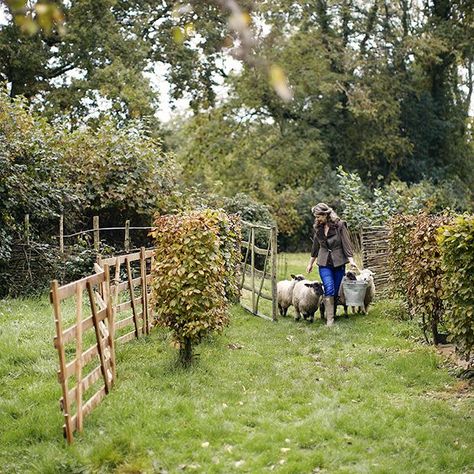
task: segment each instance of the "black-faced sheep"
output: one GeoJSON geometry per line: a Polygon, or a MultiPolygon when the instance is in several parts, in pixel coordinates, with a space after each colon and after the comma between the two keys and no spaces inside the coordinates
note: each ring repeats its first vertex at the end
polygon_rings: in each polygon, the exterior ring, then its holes
{"type": "Polygon", "coordinates": [[[278,282],[277,287],[277,299],[279,311],[281,316],[286,316],[289,307],[292,303],[293,291],[294,287],[298,281],[302,281],[306,278],[302,275],[297,275],[291,274],[291,280],[285,280],[278,282]]]}
{"type": "Polygon", "coordinates": [[[295,308],[296,314],[295,321],[300,320],[301,315],[310,322],[314,322],[314,315],[318,308],[323,294],[323,287],[321,283],[307,280],[303,280],[296,283],[296,284],[293,290],[293,296],[292,303],[295,308]]]}

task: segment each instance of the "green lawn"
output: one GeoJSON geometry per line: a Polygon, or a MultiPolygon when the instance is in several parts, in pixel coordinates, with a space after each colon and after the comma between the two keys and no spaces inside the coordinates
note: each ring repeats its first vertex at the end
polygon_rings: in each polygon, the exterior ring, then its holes
{"type": "Polygon", "coordinates": [[[50,305],[45,297],[39,300],[0,300],[0,473],[74,473],[97,472],[142,473],[186,472],[215,473],[249,472],[312,473],[474,473],[474,402],[470,385],[450,375],[433,349],[416,341],[417,327],[392,319],[396,308],[392,302],[377,302],[368,315],[337,319],[335,327],[327,328],[318,320],[312,325],[287,318],[273,323],[252,316],[237,306],[232,308],[231,323],[223,335],[207,340],[198,347],[199,359],[189,371],[175,366],[176,354],[165,331],[155,330],[150,337],[118,347],[118,382],[111,394],[85,420],[85,430],[70,447],[62,438],[63,419],[59,409],[60,387],[56,378],[57,356],[52,344],[54,328],[50,305]]]}

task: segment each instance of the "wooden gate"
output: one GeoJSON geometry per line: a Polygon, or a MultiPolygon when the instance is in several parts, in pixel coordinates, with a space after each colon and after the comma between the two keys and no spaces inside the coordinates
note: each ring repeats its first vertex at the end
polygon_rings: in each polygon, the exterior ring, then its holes
{"type": "Polygon", "coordinates": [[[241,296],[240,302],[243,308],[251,313],[264,319],[277,321],[277,230],[276,226],[272,227],[265,226],[242,221],[243,239],[241,245],[243,259],[240,266],[241,274],[239,285],[241,296]],[[271,301],[271,317],[264,314],[259,310],[260,299],[271,301]],[[263,242],[266,248],[263,248],[256,245],[258,238],[258,243],[263,242]]]}

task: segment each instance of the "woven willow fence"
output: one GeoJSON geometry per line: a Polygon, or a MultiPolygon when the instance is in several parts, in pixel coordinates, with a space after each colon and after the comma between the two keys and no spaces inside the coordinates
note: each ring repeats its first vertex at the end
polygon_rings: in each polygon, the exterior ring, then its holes
{"type": "Polygon", "coordinates": [[[389,249],[389,239],[388,228],[384,226],[371,226],[363,229],[361,233],[361,247],[363,259],[363,267],[371,270],[375,273],[374,278],[374,282],[377,290],[376,293],[377,297],[383,297],[388,296],[390,290],[389,281],[389,269],[388,265],[389,249]]]}

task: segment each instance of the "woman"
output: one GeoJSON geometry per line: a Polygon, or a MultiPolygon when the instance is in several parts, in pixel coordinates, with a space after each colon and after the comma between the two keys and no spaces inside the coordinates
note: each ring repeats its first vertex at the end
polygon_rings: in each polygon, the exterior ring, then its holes
{"type": "Polygon", "coordinates": [[[353,251],[346,223],[340,219],[330,206],[324,203],[319,203],[311,209],[312,213],[315,217],[313,245],[309,262],[307,268],[307,272],[310,273],[316,260],[319,268],[319,272],[324,288],[324,301],[327,318],[327,325],[331,327],[334,323],[335,307],[335,298],[338,294],[340,285],[345,273],[345,264],[349,262],[352,266],[356,266],[353,257],[353,251]]]}

